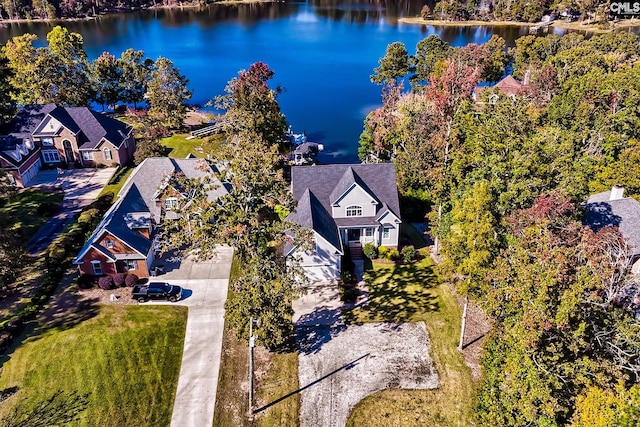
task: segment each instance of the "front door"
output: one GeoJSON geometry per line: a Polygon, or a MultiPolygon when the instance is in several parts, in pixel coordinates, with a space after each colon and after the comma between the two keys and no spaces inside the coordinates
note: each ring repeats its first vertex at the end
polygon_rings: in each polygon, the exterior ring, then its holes
{"type": "Polygon", "coordinates": [[[348,241],[352,242],[353,241],[360,241],[361,230],[359,229],[349,229],[347,230],[348,236],[348,241]]]}
{"type": "Polygon", "coordinates": [[[75,158],[73,152],[70,141],[66,140],[63,141],[63,146],[67,163],[71,164],[71,163],[75,162],[75,158]]]}

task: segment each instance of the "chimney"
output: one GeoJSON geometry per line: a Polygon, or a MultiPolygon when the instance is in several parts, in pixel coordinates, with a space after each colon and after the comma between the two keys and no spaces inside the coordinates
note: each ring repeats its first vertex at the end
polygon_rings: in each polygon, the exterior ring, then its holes
{"type": "Polygon", "coordinates": [[[623,198],[624,187],[619,184],[617,184],[612,187],[609,200],[618,200],[623,198]]]}

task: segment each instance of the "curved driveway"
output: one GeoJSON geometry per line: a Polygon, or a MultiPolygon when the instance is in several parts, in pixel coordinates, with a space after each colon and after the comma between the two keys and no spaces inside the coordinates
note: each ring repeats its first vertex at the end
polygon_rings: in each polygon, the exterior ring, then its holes
{"type": "Polygon", "coordinates": [[[187,259],[170,271],[150,280],[166,281],[171,284],[182,286],[185,290],[183,300],[176,303],[188,307],[188,317],[180,372],[172,415],[171,427],[185,427],[212,426],[222,346],[222,336],[224,324],[224,305],[226,298],[233,251],[231,248],[219,248],[217,259],[195,263],[187,259]]]}

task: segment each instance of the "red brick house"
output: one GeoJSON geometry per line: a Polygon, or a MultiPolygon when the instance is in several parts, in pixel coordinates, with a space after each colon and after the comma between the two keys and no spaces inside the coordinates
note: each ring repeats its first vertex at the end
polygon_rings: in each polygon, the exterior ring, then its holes
{"type": "Polygon", "coordinates": [[[138,166],[124,184],[115,203],[105,215],[74,261],[81,274],[101,276],[119,273],[130,273],[142,278],[149,277],[152,264],[156,256],[157,243],[155,242],[157,227],[164,222],[179,218],[179,209],[187,202],[187,198],[177,189],[167,185],[167,178],[172,174],[180,173],[189,179],[209,177],[214,185],[207,193],[207,201],[213,201],[228,193],[228,187],[217,181],[214,174],[215,168],[208,160],[192,158],[186,159],[148,158],[138,166]]]}
{"type": "Polygon", "coordinates": [[[80,167],[94,167],[98,165],[117,166],[128,163],[132,158],[136,148],[132,130],[127,124],[85,107],[60,107],[53,104],[27,106],[22,109],[13,120],[0,130],[0,167],[8,171],[18,186],[27,186],[43,164],[59,167],[74,164],[80,167]],[[37,159],[31,156],[37,152],[37,159]]]}

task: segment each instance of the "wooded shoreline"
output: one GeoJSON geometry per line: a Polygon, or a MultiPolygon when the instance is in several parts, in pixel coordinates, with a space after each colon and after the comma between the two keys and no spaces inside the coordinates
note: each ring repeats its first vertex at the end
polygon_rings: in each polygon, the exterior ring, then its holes
{"type": "MultiPolygon", "coordinates": [[[[461,21],[439,20],[428,20],[418,17],[405,17],[398,18],[398,22],[406,24],[438,26],[460,27],[475,26],[518,26],[531,27],[537,25],[537,23],[516,21],[485,21],[475,20],[461,21]]],[[[586,24],[582,22],[567,22],[563,20],[557,20],[550,24],[551,27],[569,30],[588,31],[596,33],[603,33],[619,29],[640,27],[640,19],[626,19],[617,21],[608,21],[610,28],[602,28],[598,26],[602,23],[586,24]]]]}

